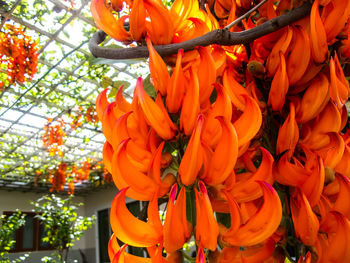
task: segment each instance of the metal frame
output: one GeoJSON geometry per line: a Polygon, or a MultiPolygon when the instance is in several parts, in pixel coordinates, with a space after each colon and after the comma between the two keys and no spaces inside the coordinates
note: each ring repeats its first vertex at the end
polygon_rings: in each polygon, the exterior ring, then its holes
{"type": "MultiPolygon", "coordinates": [[[[66,129],[66,141],[63,159],[56,156],[50,156],[43,144],[41,139],[44,126],[32,122],[33,118],[44,123],[47,118],[51,118],[55,121],[62,117],[66,118],[67,112],[75,111],[75,106],[81,103],[93,105],[98,93],[102,90],[99,79],[95,77],[89,77],[89,73],[95,74],[89,67],[88,61],[91,56],[88,50],[88,37],[82,38],[80,43],[70,43],[60,36],[72,23],[87,24],[94,27],[94,23],[91,17],[83,16],[83,10],[89,6],[89,0],[81,0],[81,5],[76,8],[70,8],[65,0],[42,0],[43,4],[53,5],[64,11],[69,18],[53,33],[43,29],[41,25],[32,21],[26,21],[19,12],[20,1],[17,1],[9,11],[1,14],[4,20],[23,25],[29,35],[36,35],[47,40],[38,42],[39,58],[39,71],[32,81],[21,85],[17,84],[5,88],[0,94],[0,189],[42,192],[48,191],[50,185],[42,183],[35,188],[34,184],[35,170],[45,168],[53,168],[58,165],[60,159],[68,163],[82,163],[87,156],[97,162],[101,160],[104,141],[101,136],[101,126],[94,127],[85,123],[78,130],[66,129]],[[56,49],[62,50],[62,55],[54,54],[55,63],[46,58],[53,44],[56,49]],[[72,89],[77,89],[76,93],[67,90],[67,81],[72,89]],[[85,95],[81,96],[79,90],[84,91],[85,95]],[[52,99],[55,95],[59,99],[52,99]],[[88,91],[84,86],[89,87],[88,91]],[[83,136],[80,131],[84,131],[83,136]],[[80,151],[84,154],[76,153],[80,151]]],[[[127,74],[132,79],[136,79],[136,74],[132,72],[129,65],[121,66],[112,65],[106,74],[116,80],[121,80],[120,73],[127,74]]],[[[95,188],[91,182],[87,181],[75,185],[77,194],[85,194],[95,188]]],[[[28,8],[33,8],[30,3],[35,0],[28,0],[28,8]]],[[[58,15],[53,10],[50,16],[58,15]]],[[[5,21],[1,22],[0,31],[1,29],[5,21]]]]}

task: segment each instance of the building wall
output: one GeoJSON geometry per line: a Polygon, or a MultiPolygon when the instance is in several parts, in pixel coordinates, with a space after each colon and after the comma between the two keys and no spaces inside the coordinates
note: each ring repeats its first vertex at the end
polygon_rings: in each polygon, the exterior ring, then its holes
{"type": "MultiPolygon", "coordinates": [[[[111,187],[106,189],[102,189],[98,191],[89,193],[89,194],[83,197],[74,197],[74,201],[84,203],[84,206],[80,207],[78,211],[78,215],[86,216],[97,215],[97,211],[107,208],[110,208],[112,200],[117,192],[116,187],[111,187]]],[[[30,203],[30,201],[34,201],[41,197],[43,194],[30,193],[26,192],[0,190],[0,215],[5,211],[13,211],[17,208],[24,212],[31,212],[33,207],[30,203]]],[[[85,255],[88,263],[98,263],[97,256],[98,258],[97,245],[97,229],[95,224],[92,228],[88,229],[81,238],[80,240],[76,242],[72,250],[69,254],[71,258],[69,262],[73,262],[74,258],[78,262],[83,262],[80,251],[85,255]]],[[[52,251],[31,252],[29,257],[24,261],[30,263],[38,263],[43,256],[49,255],[52,251]]],[[[17,258],[23,254],[21,253],[12,253],[10,258],[17,258]]]]}

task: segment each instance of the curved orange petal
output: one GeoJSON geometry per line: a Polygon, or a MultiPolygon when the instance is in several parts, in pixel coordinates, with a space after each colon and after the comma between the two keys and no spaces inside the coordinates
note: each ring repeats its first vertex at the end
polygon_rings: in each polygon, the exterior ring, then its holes
{"type": "Polygon", "coordinates": [[[244,111],[246,102],[244,96],[249,96],[249,94],[247,90],[235,80],[234,76],[232,72],[233,71],[228,68],[224,71],[223,76],[223,87],[224,93],[228,94],[229,97],[231,101],[239,110],[244,111]]]}
{"type": "Polygon", "coordinates": [[[179,166],[179,174],[181,181],[184,185],[191,185],[194,183],[203,164],[203,150],[201,144],[200,138],[204,120],[202,115],[198,116],[197,124],[191,136],[189,141],[184,155],[179,166]]]}
{"type": "Polygon", "coordinates": [[[287,52],[290,47],[290,44],[292,40],[293,35],[293,31],[291,26],[288,26],[284,31],[283,35],[281,36],[273,47],[269,56],[266,63],[266,67],[268,71],[270,76],[274,75],[278,69],[278,68],[281,63],[281,53],[284,56],[287,52]]]}
{"type": "Polygon", "coordinates": [[[116,102],[111,102],[113,103],[108,104],[103,114],[102,123],[102,130],[104,135],[109,143],[112,143],[113,139],[113,128],[117,119],[114,113],[114,109],[116,106],[116,102]]]}
{"type": "Polygon", "coordinates": [[[282,207],[281,202],[277,193],[272,186],[262,181],[257,181],[262,189],[264,198],[264,203],[260,208],[245,224],[240,226],[238,230],[232,235],[227,235],[223,237],[223,240],[233,246],[250,246],[258,244],[265,240],[269,237],[275,232],[279,225],[282,218],[282,207]]]}
{"type": "Polygon", "coordinates": [[[209,169],[208,175],[204,178],[204,182],[209,185],[214,185],[222,183],[232,172],[236,162],[238,154],[238,143],[236,131],[230,121],[227,120],[220,116],[217,117],[221,125],[222,129],[222,134],[218,144],[210,160],[208,171],[209,169]]]}
{"type": "Polygon", "coordinates": [[[319,228],[319,222],[317,217],[313,211],[306,197],[303,192],[296,188],[296,192],[292,197],[290,203],[290,207],[292,215],[293,222],[296,235],[305,245],[311,246],[315,245],[319,228]]]}
{"type": "Polygon", "coordinates": [[[164,140],[155,151],[148,169],[148,177],[153,179],[155,183],[157,183],[160,188],[159,189],[159,196],[163,196],[164,194],[168,193],[171,186],[175,181],[175,177],[172,174],[166,175],[162,178],[162,171],[161,167],[162,157],[162,152],[165,144],[164,140]]]}
{"type": "Polygon", "coordinates": [[[171,43],[174,33],[174,28],[170,14],[169,10],[163,5],[161,1],[153,0],[144,0],[144,4],[151,22],[145,21],[146,25],[146,29],[153,43],[157,45],[163,45],[171,43]]]}
{"type": "Polygon", "coordinates": [[[331,84],[329,90],[330,96],[338,108],[339,109],[344,106],[345,102],[348,100],[349,94],[349,84],[344,75],[344,73],[339,61],[338,58],[337,54],[335,52],[335,57],[330,59],[329,65],[330,69],[330,74],[331,84]]]}
{"type": "Polygon", "coordinates": [[[300,123],[304,123],[314,118],[323,110],[327,103],[329,99],[329,92],[328,94],[329,87],[329,83],[328,79],[325,74],[321,73],[314,78],[312,80],[310,84],[306,90],[302,98],[300,105],[297,109],[296,120],[300,123]]]}
{"type": "Polygon", "coordinates": [[[167,66],[162,58],[157,52],[154,48],[151,41],[149,37],[147,35],[146,40],[147,45],[149,52],[149,69],[151,73],[151,77],[155,90],[161,94],[162,96],[166,96],[167,87],[169,84],[170,78],[167,66]]]}
{"type": "Polygon", "coordinates": [[[291,51],[287,59],[286,65],[289,83],[291,85],[297,82],[303,76],[307,69],[309,62],[311,54],[309,41],[309,37],[306,31],[301,27],[293,27],[294,44],[291,48],[291,51]]]}
{"type": "Polygon", "coordinates": [[[342,158],[345,148],[345,144],[343,139],[338,133],[332,132],[330,133],[328,133],[328,134],[330,141],[328,145],[322,149],[317,152],[321,155],[320,156],[324,159],[324,165],[333,169],[334,170],[336,166],[340,161],[342,158]]]}
{"type": "Polygon", "coordinates": [[[214,148],[217,144],[221,136],[222,131],[220,123],[216,118],[218,116],[223,116],[225,119],[230,121],[232,116],[232,105],[227,94],[224,93],[222,85],[218,84],[215,84],[216,91],[217,95],[215,102],[209,110],[204,125],[202,136],[202,141],[209,146],[214,148]]]}
{"type": "Polygon", "coordinates": [[[312,132],[313,133],[323,133],[334,132],[338,133],[340,131],[341,125],[341,115],[338,109],[335,104],[331,101],[329,101],[325,108],[323,110],[319,115],[318,120],[313,123],[312,132]]]}
{"type": "MultiPolygon", "coordinates": [[[[119,41],[126,42],[130,42],[131,39],[129,34],[127,33],[123,27],[123,23],[119,22],[117,22],[117,20],[108,8],[105,0],[92,0],[91,3],[90,7],[91,13],[98,27],[99,27],[107,34],[113,38],[119,41]]],[[[121,18],[121,21],[124,22],[125,18],[121,18]]]]}
{"type": "Polygon", "coordinates": [[[136,93],[141,107],[144,113],[146,119],[149,125],[156,131],[159,136],[165,140],[172,139],[175,134],[172,128],[175,125],[170,121],[170,117],[165,114],[162,110],[147,94],[143,88],[142,82],[142,78],[138,78],[136,87],[135,92],[136,93]]]}
{"type": "Polygon", "coordinates": [[[116,238],[115,234],[113,233],[109,241],[108,248],[108,252],[111,263],[152,263],[151,259],[149,258],[145,258],[136,256],[125,252],[126,247],[127,249],[127,244],[126,244],[121,247],[119,245],[116,238]]]}
{"type": "Polygon", "coordinates": [[[230,217],[230,227],[227,231],[222,234],[222,238],[225,239],[226,236],[234,236],[238,230],[241,225],[241,220],[240,209],[236,201],[228,192],[224,191],[229,207],[230,217]]]}
{"type": "Polygon", "coordinates": [[[193,17],[187,19],[193,23],[191,23],[180,31],[177,31],[177,34],[174,35],[172,42],[174,43],[178,43],[186,41],[194,38],[199,37],[209,32],[210,31],[206,23],[206,22],[201,19],[193,17]]]}
{"type": "Polygon", "coordinates": [[[280,159],[275,169],[275,174],[276,180],[280,183],[285,185],[296,186],[303,184],[308,178],[310,173],[300,162],[299,160],[293,157],[292,160],[294,163],[291,162],[288,157],[288,154],[284,154],[280,159]]]}
{"type": "MultiPolygon", "coordinates": [[[[112,229],[116,236],[123,242],[133,246],[140,247],[147,247],[152,246],[157,244],[162,241],[163,236],[161,231],[158,231],[157,224],[150,220],[147,222],[142,221],[133,216],[128,209],[125,204],[125,196],[128,189],[124,188],[119,192],[118,192],[113,201],[111,206],[110,219],[112,229]]],[[[148,211],[150,212],[158,214],[158,204],[156,207],[156,211],[148,211]]],[[[157,197],[154,197],[151,202],[157,202],[157,197]]]]}
{"type": "Polygon", "coordinates": [[[335,203],[333,207],[334,210],[339,212],[346,216],[349,221],[350,219],[350,204],[349,200],[350,194],[350,179],[340,174],[336,174],[336,180],[338,180],[339,184],[339,192],[335,203]]]}
{"type": "Polygon", "coordinates": [[[166,105],[168,109],[169,113],[177,113],[179,110],[182,104],[185,92],[185,84],[187,81],[184,75],[181,62],[182,61],[183,53],[183,48],[178,51],[175,68],[173,70],[170,80],[171,81],[167,83],[167,90],[166,105]]]}
{"type": "Polygon", "coordinates": [[[117,108],[121,111],[125,113],[132,111],[132,104],[131,104],[124,98],[123,93],[123,86],[124,85],[120,86],[117,92],[116,98],[115,100],[117,104],[117,108]]]}
{"type": "Polygon", "coordinates": [[[290,157],[294,154],[294,150],[298,142],[299,138],[299,130],[298,125],[295,119],[295,107],[293,103],[291,103],[290,106],[290,112],[287,118],[280,129],[279,129],[276,148],[276,153],[279,154],[283,153],[284,151],[288,150],[288,156],[290,157]]]}
{"type": "Polygon", "coordinates": [[[333,41],[335,37],[339,34],[344,27],[349,17],[350,13],[350,1],[334,0],[331,3],[327,5],[326,10],[329,5],[330,9],[330,10],[327,14],[324,19],[324,26],[327,37],[327,40],[329,43],[333,41]]]}
{"type": "Polygon", "coordinates": [[[273,78],[270,89],[268,101],[268,105],[272,105],[271,106],[274,111],[278,111],[282,110],[283,107],[285,102],[285,97],[288,91],[289,86],[289,82],[287,73],[286,68],[286,63],[285,58],[282,52],[279,53],[280,57],[280,63],[279,63],[277,71],[273,78]]]}
{"type": "Polygon", "coordinates": [[[350,147],[346,145],[345,146],[344,152],[342,158],[339,162],[334,169],[335,171],[348,177],[349,179],[350,177],[350,147]]]}
{"type": "Polygon", "coordinates": [[[158,188],[158,186],[154,180],[138,170],[135,166],[131,163],[127,154],[126,148],[130,140],[131,139],[129,139],[122,141],[115,153],[112,160],[112,175],[115,183],[118,189],[121,189],[129,186],[128,197],[139,200],[150,200],[158,188]]]}
{"type": "Polygon", "coordinates": [[[144,35],[146,31],[146,22],[145,24],[146,18],[146,12],[144,4],[144,0],[134,0],[133,3],[130,14],[129,19],[130,29],[130,33],[132,37],[132,39],[139,42],[144,35]]]}
{"type": "Polygon", "coordinates": [[[270,184],[273,184],[274,179],[272,171],[274,160],[272,155],[265,149],[261,147],[260,149],[263,155],[261,163],[258,169],[250,176],[241,180],[240,179],[240,174],[236,175],[237,180],[228,190],[231,195],[239,202],[246,202],[254,200],[262,196],[262,190],[259,185],[254,183],[256,181],[264,181],[270,184]]]}
{"type": "Polygon", "coordinates": [[[238,138],[238,146],[241,146],[249,142],[257,133],[260,129],[262,121],[262,114],[260,109],[258,105],[254,99],[249,96],[243,95],[245,102],[245,108],[242,115],[233,124],[237,134],[238,138]]]}
{"type": "Polygon", "coordinates": [[[301,185],[300,183],[300,188],[305,194],[312,208],[319,202],[323,190],[325,179],[325,170],[323,162],[323,159],[318,156],[315,155],[314,160],[315,160],[313,165],[312,170],[308,178],[301,185]]]}
{"type": "Polygon", "coordinates": [[[197,72],[192,66],[190,72],[190,79],[188,84],[186,87],[186,91],[183,102],[180,117],[180,127],[186,135],[190,135],[194,128],[199,112],[200,108],[199,101],[199,84],[197,72]]]}
{"type": "Polygon", "coordinates": [[[114,151],[112,146],[107,140],[104,144],[103,151],[103,162],[105,166],[105,167],[111,174],[112,168],[112,164],[111,166],[112,160],[112,159],[114,151]]]}
{"type": "Polygon", "coordinates": [[[175,0],[172,5],[170,9],[170,13],[172,17],[173,24],[176,32],[182,30],[184,26],[186,28],[187,24],[183,22],[187,21],[187,19],[192,11],[193,6],[198,2],[191,0],[192,1],[184,0],[175,0]]]}
{"type": "Polygon", "coordinates": [[[133,112],[128,112],[117,119],[114,125],[112,133],[113,133],[111,144],[115,150],[116,149],[122,141],[130,137],[128,132],[127,125],[127,120],[130,115],[133,112]]]}
{"type": "Polygon", "coordinates": [[[325,29],[319,13],[319,0],[315,0],[315,2],[313,3],[310,15],[310,35],[311,53],[313,58],[316,63],[321,63],[325,61],[328,55],[328,50],[327,37],[325,29]]]}
{"type": "Polygon", "coordinates": [[[103,118],[103,114],[105,110],[109,103],[107,99],[106,93],[108,92],[108,89],[104,89],[98,96],[96,100],[96,109],[97,115],[100,121],[102,122],[103,118]]]}
{"type": "Polygon", "coordinates": [[[186,194],[185,187],[182,187],[175,203],[175,199],[177,191],[177,184],[174,184],[170,191],[169,198],[164,225],[164,247],[167,252],[173,252],[183,247],[184,243],[188,240],[191,234],[191,230],[188,225],[189,225],[186,218],[186,194]]]}
{"type": "Polygon", "coordinates": [[[331,262],[347,262],[350,260],[349,255],[350,229],[350,224],[348,219],[343,215],[338,212],[334,211],[330,211],[326,217],[326,221],[322,224],[320,228],[323,232],[327,233],[327,246],[322,251],[322,263],[331,262]]]}
{"type": "Polygon", "coordinates": [[[216,250],[217,244],[217,238],[219,234],[219,228],[216,220],[214,216],[212,208],[206,188],[203,182],[199,180],[198,185],[200,192],[195,188],[196,203],[196,224],[195,235],[197,242],[205,248],[209,249],[213,251],[216,250]]]}
{"type": "Polygon", "coordinates": [[[199,89],[199,94],[201,94],[200,99],[199,97],[200,103],[201,105],[205,104],[208,101],[211,94],[213,90],[213,84],[215,83],[216,79],[216,68],[214,60],[208,48],[204,47],[199,47],[198,50],[199,50],[200,58],[198,69],[199,89]]]}

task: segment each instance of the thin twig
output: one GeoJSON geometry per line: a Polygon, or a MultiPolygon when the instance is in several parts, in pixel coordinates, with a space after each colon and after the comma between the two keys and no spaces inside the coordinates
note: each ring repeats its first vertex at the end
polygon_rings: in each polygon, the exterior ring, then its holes
{"type": "Polygon", "coordinates": [[[261,1],[258,5],[257,5],[241,16],[232,22],[224,28],[224,29],[228,30],[237,24],[244,19],[248,17],[249,17],[249,15],[255,11],[261,6],[268,1],[266,0],[261,1]]]}
{"type": "MultiPolygon", "coordinates": [[[[225,29],[220,29],[214,30],[204,35],[184,42],[165,45],[153,46],[159,54],[164,57],[177,53],[179,49],[183,49],[185,51],[193,50],[196,46],[206,46],[214,44],[229,46],[249,43],[263,36],[276,31],[301,19],[308,15],[311,10],[311,3],[306,3],[301,6],[287,13],[266,22],[256,27],[240,32],[231,32],[225,29]]],[[[142,46],[118,49],[101,47],[98,45],[103,42],[107,34],[100,30],[95,32],[90,41],[89,48],[93,56],[110,59],[120,59],[145,58],[150,55],[146,46],[142,46]]]]}

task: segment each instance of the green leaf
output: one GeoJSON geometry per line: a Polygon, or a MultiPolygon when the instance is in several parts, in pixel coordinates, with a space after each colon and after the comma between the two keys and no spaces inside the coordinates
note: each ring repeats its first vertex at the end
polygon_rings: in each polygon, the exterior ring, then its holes
{"type": "Polygon", "coordinates": [[[150,73],[143,81],[143,87],[147,94],[154,99],[156,98],[157,94],[153,85],[151,82],[150,77],[150,73]]]}

